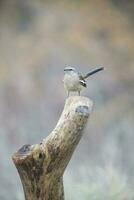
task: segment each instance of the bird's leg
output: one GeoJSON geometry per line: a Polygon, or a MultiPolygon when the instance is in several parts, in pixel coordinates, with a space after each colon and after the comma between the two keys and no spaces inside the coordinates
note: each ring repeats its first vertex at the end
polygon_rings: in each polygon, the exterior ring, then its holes
{"type": "Polygon", "coordinates": [[[80,96],[80,91],[78,91],[78,95],[80,96]]]}

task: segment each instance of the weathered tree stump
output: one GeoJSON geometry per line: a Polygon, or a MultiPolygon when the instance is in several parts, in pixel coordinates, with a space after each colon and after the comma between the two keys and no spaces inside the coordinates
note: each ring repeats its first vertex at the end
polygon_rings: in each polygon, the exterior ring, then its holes
{"type": "Polygon", "coordinates": [[[63,174],[68,163],[77,145],[81,138],[83,130],[85,126],[89,116],[92,110],[92,105],[93,105],[92,101],[85,97],[77,96],[67,98],[65,106],[63,112],[55,128],[49,136],[45,139],[44,139],[42,143],[34,145],[25,145],[15,153],[12,157],[17,169],[21,179],[25,195],[25,200],[64,200],[63,178],[63,174]]]}

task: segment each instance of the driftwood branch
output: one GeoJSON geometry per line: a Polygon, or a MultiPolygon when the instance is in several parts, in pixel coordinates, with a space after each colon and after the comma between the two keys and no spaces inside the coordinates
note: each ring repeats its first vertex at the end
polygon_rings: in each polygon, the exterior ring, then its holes
{"type": "Polygon", "coordinates": [[[83,130],[85,126],[89,116],[92,110],[92,101],[87,98],[79,96],[75,96],[73,97],[69,97],[66,101],[65,107],[57,125],[50,135],[45,139],[44,139],[42,143],[34,145],[25,145],[12,156],[12,158],[15,164],[21,179],[25,195],[25,200],[64,200],[63,179],[63,174],[68,163],[73,153],[73,152],[81,138],[83,130]]]}

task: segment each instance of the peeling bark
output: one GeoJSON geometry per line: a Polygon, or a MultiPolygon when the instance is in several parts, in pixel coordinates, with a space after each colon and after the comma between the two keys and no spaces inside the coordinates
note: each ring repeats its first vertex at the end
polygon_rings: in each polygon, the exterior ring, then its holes
{"type": "Polygon", "coordinates": [[[25,195],[25,200],[64,200],[63,178],[63,174],[67,165],[70,160],[73,153],[76,147],[82,136],[83,130],[85,126],[89,116],[92,110],[92,105],[93,105],[92,101],[85,97],[77,96],[72,96],[74,97],[69,97],[66,101],[65,107],[57,125],[50,135],[45,139],[44,139],[42,143],[34,145],[25,145],[14,154],[12,158],[20,176],[22,183],[25,195]]]}

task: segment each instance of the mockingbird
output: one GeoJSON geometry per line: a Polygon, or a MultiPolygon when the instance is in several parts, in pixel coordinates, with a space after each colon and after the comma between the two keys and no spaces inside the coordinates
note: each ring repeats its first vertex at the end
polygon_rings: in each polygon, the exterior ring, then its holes
{"type": "Polygon", "coordinates": [[[64,82],[64,86],[68,94],[69,97],[69,93],[72,92],[78,92],[79,96],[80,95],[80,91],[85,87],[86,88],[87,86],[86,81],[85,79],[94,74],[104,69],[103,67],[98,67],[100,68],[95,69],[92,71],[88,73],[84,76],[83,76],[78,72],[77,71],[74,67],[68,66],[66,67],[65,67],[64,71],[65,73],[63,81],[64,82]]]}

